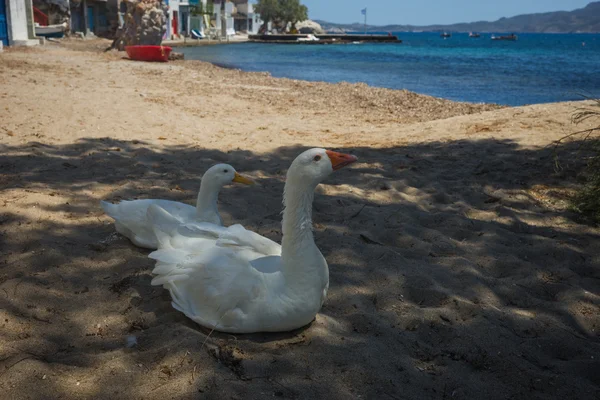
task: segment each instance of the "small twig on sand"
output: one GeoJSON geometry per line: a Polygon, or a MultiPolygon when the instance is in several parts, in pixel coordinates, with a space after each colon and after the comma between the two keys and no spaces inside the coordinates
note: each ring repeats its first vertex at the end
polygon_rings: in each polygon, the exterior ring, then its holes
{"type": "Polygon", "coordinates": [[[366,206],[368,204],[363,204],[363,205],[356,213],[349,217],[349,219],[352,219],[358,216],[366,206]]]}
{"type": "Polygon", "coordinates": [[[29,355],[20,359],[4,369],[4,371],[0,372],[0,377],[3,375],[10,369],[21,362],[25,360],[33,358],[38,358],[33,355],[29,355]]]}
{"type": "Polygon", "coordinates": [[[13,295],[16,296],[17,289],[20,284],[22,283],[22,279],[19,279],[19,280],[15,286],[13,290],[13,295]]]}
{"type": "Polygon", "coordinates": [[[195,364],[192,371],[191,376],[191,382],[193,382],[195,378],[195,376],[194,375],[198,366],[198,364],[195,364]]]}
{"type": "Polygon", "coordinates": [[[181,367],[182,366],[184,361],[188,354],[189,356],[190,352],[186,350],[186,351],[178,364],[178,367],[181,367]]]}
{"type": "Polygon", "coordinates": [[[52,324],[52,321],[48,320],[50,319],[45,319],[36,315],[32,315],[32,318],[38,321],[47,323],[48,324],[52,324]]]}

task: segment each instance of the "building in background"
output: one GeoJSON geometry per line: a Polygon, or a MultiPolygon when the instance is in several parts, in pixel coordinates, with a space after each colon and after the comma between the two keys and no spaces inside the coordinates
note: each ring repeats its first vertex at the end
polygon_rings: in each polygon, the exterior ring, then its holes
{"type": "Polygon", "coordinates": [[[190,36],[190,0],[180,0],[179,9],[179,32],[178,32],[180,36],[190,36]]]}
{"type": "Polygon", "coordinates": [[[201,34],[201,35],[205,35],[205,29],[207,25],[206,21],[210,22],[210,19],[206,15],[196,14],[194,12],[194,8],[202,4],[203,10],[207,10],[206,9],[207,0],[189,0],[189,31],[191,32],[192,30],[201,34]]]}
{"type": "Polygon", "coordinates": [[[109,22],[108,0],[70,0],[71,20],[71,31],[76,32],[81,32],[86,35],[93,34],[97,36],[107,36],[111,30],[109,22]]]}
{"type": "Polygon", "coordinates": [[[167,29],[165,35],[165,39],[173,39],[178,38],[179,26],[179,8],[180,0],[163,0],[163,3],[168,6],[167,25],[167,29]]]}
{"type": "Polygon", "coordinates": [[[233,14],[234,26],[234,30],[239,33],[257,34],[259,29],[263,22],[260,18],[260,14],[254,12],[253,4],[246,0],[232,0],[235,6],[233,14]]]}
{"type": "Polygon", "coordinates": [[[32,2],[31,0],[0,0],[0,40],[3,46],[29,46],[39,44],[39,40],[35,39],[32,2]]]}
{"type": "Polygon", "coordinates": [[[223,38],[235,35],[234,22],[233,16],[234,8],[234,3],[226,0],[214,0],[214,12],[213,16],[214,26],[216,30],[217,35],[223,38]]]}
{"type": "Polygon", "coordinates": [[[116,8],[109,7],[109,4],[118,4],[118,0],[85,0],[33,0],[34,18],[38,26],[54,26],[60,24],[66,24],[67,29],[74,33],[81,33],[85,35],[110,36],[113,32],[110,15],[116,8]]]}
{"type": "Polygon", "coordinates": [[[168,11],[168,28],[164,39],[176,39],[190,35],[190,11],[191,13],[190,6],[198,3],[198,1],[190,0],[163,0],[163,3],[167,4],[169,8],[168,11]]]}

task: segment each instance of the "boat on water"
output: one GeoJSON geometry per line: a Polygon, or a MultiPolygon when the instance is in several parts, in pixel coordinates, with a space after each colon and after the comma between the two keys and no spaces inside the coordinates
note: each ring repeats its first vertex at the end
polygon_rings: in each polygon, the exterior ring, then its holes
{"type": "Polygon", "coordinates": [[[299,37],[298,36],[297,41],[302,42],[317,41],[321,40],[318,38],[313,34],[309,34],[305,37],[299,37]]]}
{"type": "Polygon", "coordinates": [[[68,26],[66,22],[62,24],[42,26],[36,23],[35,30],[35,35],[37,36],[49,38],[63,38],[68,26]]]}
{"type": "Polygon", "coordinates": [[[481,35],[478,33],[470,32],[469,35],[470,38],[480,38],[481,35]]]}
{"type": "Polygon", "coordinates": [[[493,35],[491,36],[491,40],[497,40],[512,41],[516,41],[518,37],[518,36],[514,34],[509,34],[511,35],[507,35],[497,36],[493,35]]]}
{"type": "Polygon", "coordinates": [[[440,37],[443,38],[449,38],[453,35],[450,34],[452,33],[444,32],[440,34],[440,37]]]}

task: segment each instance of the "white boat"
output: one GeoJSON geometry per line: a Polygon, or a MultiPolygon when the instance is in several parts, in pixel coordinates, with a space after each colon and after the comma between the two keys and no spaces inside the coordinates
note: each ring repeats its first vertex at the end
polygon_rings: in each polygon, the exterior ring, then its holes
{"type": "Polygon", "coordinates": [[[509,34],[511,35],[497,36],[493,35],[491,36],[491,40],[497,40],[512,41],[516,41],[518,38],[518,36],[514,34],[509,34]]]}
{"type": "Polygon", "coordinates": [[[36,36],[40,36],[52,38],[59,38],[63,37],[66,30],[68,26],[66,22],[62,24],[51,25],[45,26],[41,26],[37,23],[35,27],[35,32],[36,36]]]}
{"type": "Polygon", "coordinates": [[[297,38],[297,41],[303,41],[301,42],[310,41],[319,41],[320,39],[316,37],[316,36],[312,34],[308,34],[307,37],[301,37],[297,38]]]}

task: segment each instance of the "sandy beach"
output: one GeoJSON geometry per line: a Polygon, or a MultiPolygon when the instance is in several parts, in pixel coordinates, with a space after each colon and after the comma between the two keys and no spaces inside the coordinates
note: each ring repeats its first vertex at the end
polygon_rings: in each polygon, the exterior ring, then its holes
{"type": "Polygon", "coordinates": [[[0,58],[0,390],[7,399],[415,399],[600,399],[600,230],[569,210],[568,198],[578,189],[581,164],[566,161],[579,150],[575,143],[562,149],[563,170],[555,171],[552,142],[577,129],[570,117],[582,102],[543,104],[515,108],[459,103],[416,94],[345,83],[333,84],[271,78],[267,73],[248,73],[190,60],[160,64],[129,61],[124,53],[102,52],[111,42],[100,40],[22,49],[5,49],[0,58]],[[285,171],[297,154],[312,146],[353,153],[360,161],[335,173],[316,189],[313,218],[316,242],[329,263],[330,287],[327,301],[313,324],[291,333],[240,335],[209,333],[172,308],[167,291],[150,285],[152,265],[147,253],[116,233],[111,219],[103,214],[98,201],[160,197],[194,204],[202,173],[214,163],[227,162],[260,183],[255,187],[228,186],[222,191],[219,206],[226,225],[238,223],[274,240],[281,241],[280,210],[285,171]]]}

